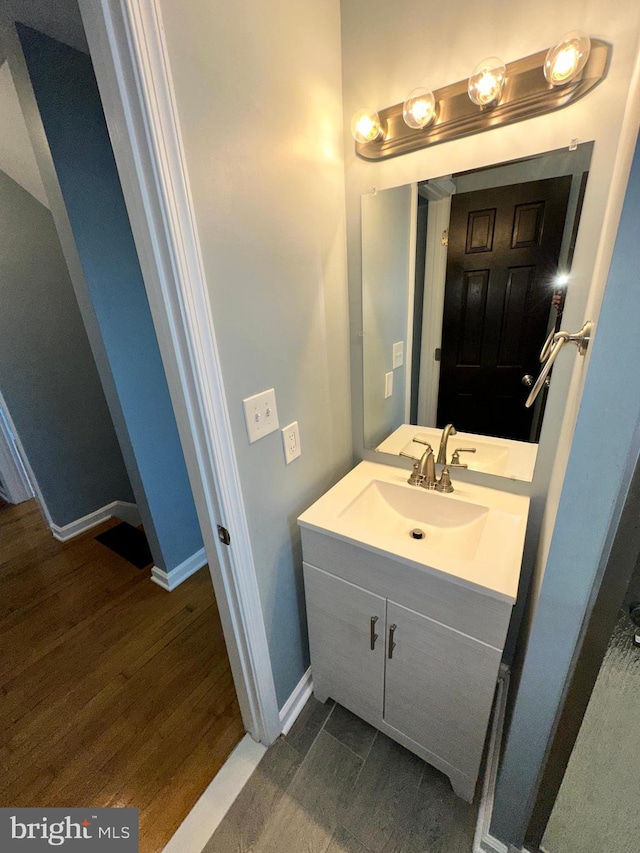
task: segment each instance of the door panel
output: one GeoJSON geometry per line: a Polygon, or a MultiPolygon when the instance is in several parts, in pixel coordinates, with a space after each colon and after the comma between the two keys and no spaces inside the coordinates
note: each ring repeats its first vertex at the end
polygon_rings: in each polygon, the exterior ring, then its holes
{"type": "Polygon", "coordinates": [[[452,421],[460,430],[522,440],[530,439],[533,411],[523,407],[529,391],[520,383],[525,373],[536,375],[539,369],[538,357],[546,335],[572,177],[564,177],[454,195],[452,200],[446,282],[437,424],[441,427],[452,421]]]}
{"type": "Polygon", "coordinates": [[[485,314],[489,277],[489,270],[478,270],[464,273],[462,301],[460,347],[458,355],[458,364],[468,366],[480,366],[483,340],[483,318],[485,314]]]}
{"type": "Polygon", "coordinates": [[[304,574],[310,644],[313,671],[314,689],[320,699],[330,697],[369,721],[382,718],[384,682],[385,599],[305,563],[304,574]],[[371,650],[371,618],[377,617],[373,632],[378,635],[371,650]]]}
{"type": "Polygon", "coordinates": [[[395,624],[393,656],[386,663],[385,721],[470,777],[475,778],[479,768],[501,657],[500,651],[389,601],[387,605],[387,645],[390,626],[395,624]]]}

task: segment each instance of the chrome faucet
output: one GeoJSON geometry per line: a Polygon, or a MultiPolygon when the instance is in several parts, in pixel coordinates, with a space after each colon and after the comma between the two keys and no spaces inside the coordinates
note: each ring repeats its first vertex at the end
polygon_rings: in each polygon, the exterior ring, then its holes
{"type": "Polygon", "coordinates": [[[436,463],[447,466],[447,460],[446,455],[449,436],[458,434],[453,424],[450,423],[445,426],[443,430],[436,463]]]}
{"type": "Polygon", "coordinates": [[[427,447],[421,458],[419,463],[418,472],[424,476],[420,484],[422,488],[429,489],[434,489],[437,483],[435,469],[435,463],[434,454],[431,446],[427,445],[427,447]]]}
{"type": "Polygon", "coordinates": [[[434,454],[431,445],[427,442],[416,437],[413,441],[420,444],[425,445],[426,449],[419,460],[409,454],[400,451],[400,455],[412,459],[414,462],[412,473],[408,480],[409,484],[413,485],[417,485],[429,490],[435,489],[437,485],[434,454]]]}
{"type": "Polygon", "coordinates": [[[412,472],[407,482],[411,485],[416,485],[429,490],[436,490],[440,492],[449,493],[453,492],[454,488],[451,481],[449,467],[462,468],[467,468],[466,464],[459,462],[459,452],[476,452],[476,448],[457,448],[449,466],[446,461],[447,442],[450,435],[456,435],[454,424],[449,424],[444,428],[437,460],[434,459],[434,453],[430,444],[417,436],[413,437],[413,442],[427,446],[420,459],[416,458],[411,454],[400,451],[399,455],[410,459],[414,462],[412,472]],[[436,479],[435,462],[443,465],[440,480],[436,479]]]}

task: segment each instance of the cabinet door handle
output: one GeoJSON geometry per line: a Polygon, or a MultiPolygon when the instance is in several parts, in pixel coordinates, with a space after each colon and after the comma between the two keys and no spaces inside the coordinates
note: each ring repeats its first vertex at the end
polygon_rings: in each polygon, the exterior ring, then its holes
{"type": "Polygon", "coordinates": [[[372,616],[370,620],[370,649],[374,651],[377,638],[378,640],[378,635],[375,631],[375,626],[378,620],[379,616],[372,616]]]}
{"type": "Polygon", "coordinates": [[[394,641],[394,634],[397,627],[396,624],[392,624],[389,629],[388,657],[390,659],[392,659],[394,650],[397,644],[394,641]]]}

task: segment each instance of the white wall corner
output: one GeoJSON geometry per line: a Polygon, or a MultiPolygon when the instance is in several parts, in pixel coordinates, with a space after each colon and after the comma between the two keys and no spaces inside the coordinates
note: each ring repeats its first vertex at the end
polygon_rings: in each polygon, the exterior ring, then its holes
{"type": "Polygon", "coordinates": [[[48,524],[51,520],[42,496],[11,417],[1,392],[0,393],[0,470],[4,484],[2,492],[4,499],[13,504],[20,503],[37,495],[40,504],[48,524]]]}
{"type": "Polygon", "coordinates": [[[282,729],[282,734],[285,735],[289,732],[306,703],[311,696],[313,691],[313,686],[311,668],[309,668],[298,683],[280,711],[280,718],[282,729]]]}
{"type": "Polygon", "coordinates": [[[202,548],[173,569],[168,572],[154,565],[152,569],[151,578],[152,581],[167,591],[172,591],[185,580],[201,568],[207,564],[207,558],[204,547],[202,548]]]}
{"type": "Polygon", "coordinates": [[[113,517],[125,522],[135,527],[141,526],[142,522],[139,510],[136,504],[134,503],[122,501],[116,501],[113,513],[113,517]]]}

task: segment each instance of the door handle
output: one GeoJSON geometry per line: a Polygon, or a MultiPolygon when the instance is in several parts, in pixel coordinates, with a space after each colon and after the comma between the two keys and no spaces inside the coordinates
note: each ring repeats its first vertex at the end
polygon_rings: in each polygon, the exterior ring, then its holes
{"type": "MultiPolygon", "coordinates": [[[[528,387],[532,387],[534,383],[534,377],[530,374],[525,374],[521,380],[523,386],[528,387]]],[[[545,387],[550,387],[550,376],[547,376],[544,382],[545,387]]]]}
{"type": "Polygon", "coordinates": [[[530,408],[541,390],[562,347],[569,342],[576,345],[579,355],[584,356],[586,352],[591,336],[593,325],[592,321],[587,321],[578,332],[572,334],[562,330],[548,337],[542,349],[541,360],[547,358],[524,406],[530,408]]]}
{"type": "Polygon", "coordinates": [[[375,626],[378,620],[379,616],[372,616],[370,619],[370,649],[373,651],[375,647],[376,640],[378,639],[378,635],[375,631],[375,626]]]}
{"type": "Polygon", "coordinates": [[[394,634],[397,627],[397,624],[392,624],[389,629],[388,657],[390,659],[392,659],[394,650],[397,644],[394,641],[394,634]]]}

